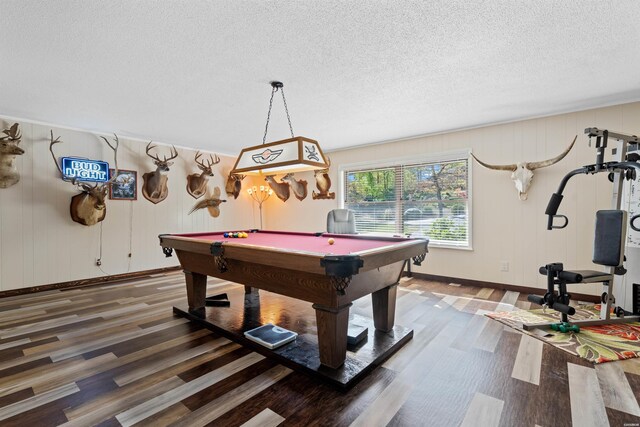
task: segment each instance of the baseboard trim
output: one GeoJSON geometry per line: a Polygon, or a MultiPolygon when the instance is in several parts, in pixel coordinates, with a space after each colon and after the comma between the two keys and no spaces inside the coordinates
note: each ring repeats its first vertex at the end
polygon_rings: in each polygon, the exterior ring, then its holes
{"type": "Polygon", "coordinates": [[[181,266],[169,267],[112,275],[57,283],[37,286],[17,289],[4,291],[0,291],[0,298],[15,296],[45,291],[83,287],[101,284],[113,283],[151,275],[165,273],[180,270],[181,266]]]}
{"type": "MultiPolygon", "coordinates": [[[[543,295],[545,291],[544,289],[514,285],[492,282],[488,282],[470,279],[466,279],[428,274],[422,273],[412,272],[412,277],[424,280],[451,283],[455,283],[467,286],[482,287],[512,291],[527,294],[543,295]]],[[[571,293],[573,300],[577,300],[595,303],[600,303],[600,296],[594,295],[575,293],[571,293]]]]}

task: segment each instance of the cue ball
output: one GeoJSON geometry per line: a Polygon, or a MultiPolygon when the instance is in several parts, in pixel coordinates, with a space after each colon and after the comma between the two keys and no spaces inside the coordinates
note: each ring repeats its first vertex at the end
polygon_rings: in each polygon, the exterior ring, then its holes
{"type": "Polygon", "coordinates": [[[335,242],[336,241],[332,238],[329,238],[328,241],[329,245],[333,245],[335,242]]]}

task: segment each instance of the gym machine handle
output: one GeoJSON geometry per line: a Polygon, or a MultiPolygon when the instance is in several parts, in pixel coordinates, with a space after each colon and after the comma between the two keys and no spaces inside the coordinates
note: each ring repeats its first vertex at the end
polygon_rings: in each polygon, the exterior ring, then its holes
{"type": "Polygon", "coordinates": [[[549,272],[546,266],[542,266],[539,268],[539,272],[541,275],[545,275],[552,278],[556,278],[563,281],[573,283],[579,283],[583,281],[583,276],[579,273],[568,271],[564,271],[561,263],[556,263],[552,265],[556,268],[549,272]]]}
{"type": "Polygon", "coordinates": [[[562,313],[564,313],[571,316],[575,314],[575,308],[558,302],[554,302],[551,308],[562,313]]]}
{"type": "Polygon", "coordinates": [[[564,215],[550,215],[548,218],[547,230],[557,229],[561,229],[565,228],[568,224],[568,218],[564,215]],[[561,225],[554,225],[554,219],[556,218],[560,218],[564,219],[564,223],[561,225]]]}
{"type": "Polygon", "coordinates": [[[636,219],[640,218],[640,214],[632,217],[630,221],[630,227],[635,231],[640,232],[640,228],[636,227],[634,223],[636,219]]]}
{"type": "Polygon", "coordinates": [[[558,279],[566,282],[573,283],[581,283],[583,279],[583,277],[581,274],[569,271],[562,271],[557,274],[558,279]]]}
{"type": "Polygon", "coordinates": [[[548,216],[547,228],[548,230],[565,228],[568,224],[568,218],[563,215],[556,215],[563,198],[562,194],[569,179],[576,175],[589,173],[594,168],[591,166],[586,166],[570,172],[563,178],[556,192],[552,194],[544,214],[548,216]],[[554,218],[564,218],[564,224],[560,225],[554,225],[554,218]]]}
{"type": "Polygon", "coordinates": [[[535,295],[528,295],[527,300],[528,298],[528,301],[536,304],[541,306],[545,305],[545,302],[543,297],[535,295]]]}

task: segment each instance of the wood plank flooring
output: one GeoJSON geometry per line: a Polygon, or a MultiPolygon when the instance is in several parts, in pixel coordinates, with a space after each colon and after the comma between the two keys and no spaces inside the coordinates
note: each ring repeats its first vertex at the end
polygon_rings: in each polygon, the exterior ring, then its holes
{"type": "MultiPolygon", "coordinates": [[[[182,273],[169,274],[113,284],[19,296],[0,299],[0,426],[94,426],[170,425],[177,426],[329,426],[607,426],[640,425],[640,359],[635,359],[596,366],[508,328],[483,316],[487,311],[528,306],[525,294],[404,278],[398,290],[397,323],[414,329],[414,339],[346,393],[334,389],[173,315],[171,307],[186,300],[182,273]]],[[[241,285],[210,278],[210,293],[221,293],[241,285]]],[[[369,297],[356,301],[351,311],[355,315],[370,316],[371,304],[369,297]]]]}

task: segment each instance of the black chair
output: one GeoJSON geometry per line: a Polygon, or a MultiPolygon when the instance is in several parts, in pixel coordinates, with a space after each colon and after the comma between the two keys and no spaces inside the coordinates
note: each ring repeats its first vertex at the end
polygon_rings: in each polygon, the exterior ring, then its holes
{"type": "MultiPolygon", "coordinates": [[[[589,270],[564,270],[563,263],[551,263],[539,268],[540,274],[547,276],[547,293],[543,296],[529,295],[528,300],[534,303],[554,309],[562,314],[562,320],[563,324],[568,324],[568,316],[575,314],[575,309],[569,305],[571,296],[567,291],[567,284],[600,283],[608,287],[613,284],[614,274],[622,275],[627,271],[623,267],[627,217],[627,212],[620,210],[601,210],[596,213],[595,235],[593,253],[593,263],[611,268],[609,272],[589,270]],[[558,292],[555,291],[554,285],[558,285],[558,292]]],[[[601,312],[601,319],[609,319],[611,303],[614,303],[612,292],[606,290],[602,295],[603,310],[601,312]]],[[[560,330],[567,329],[567,326],[559,327],[560,330]]],[[[622,315],[620,308],[616,314],[622,315]]],[[[574,330],[579,331],[576,326],[574,330]]]]}

